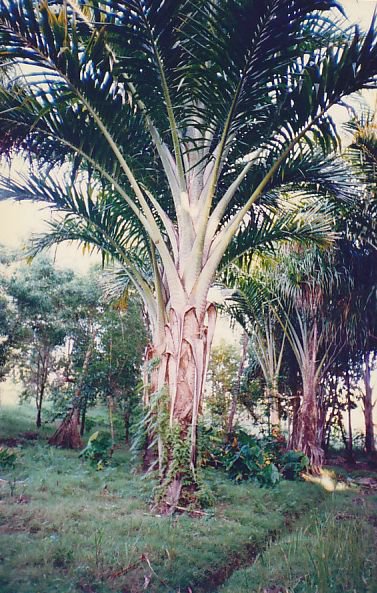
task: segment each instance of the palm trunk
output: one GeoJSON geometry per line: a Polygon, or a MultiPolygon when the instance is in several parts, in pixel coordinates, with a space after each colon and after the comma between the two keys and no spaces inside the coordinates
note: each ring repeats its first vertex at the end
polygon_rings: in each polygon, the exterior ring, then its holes
{"type": "MultiPolygon", "coordinates": [[[[163,505],[172,511],[178,504],[187,504],[193,500],[197,487],[196,471],[197,467],[197,436],[198,420],[202,404],[202,398],[206,375],[216,316],[215,307],[210,304],[202,315],[196,307],[189,307],[180,313],[170,309],[169,321],[165,326],[164,340],[155,345],[152,351],[157,361],[150,375],[150,385],[156,394],[166,393],[167,397],[161,399],[161,416],[167,420],[157,426],[158,435],[148,435],[158,443],[159,464],[163,488],[163,505]]],[[[144,397],[150,405],[150,394],[148,393],[144,397]]]]}
{"type": "Polygon", "coordinates": [[[270,415],[271,431],[275,428],[280,429],[280,416],[278,396],[279,394],[277,387],[274,385],[270,391],[270,403],[271,401],[270,410],[270,415]]]}
{"type": "Polygon", "coordinates": [[[364,404],[365,433],[365,451],[369,454],[374,454],[376,451],[374,435],[373,410],[374,406],[373,402],[371,382],[371,370],[369,360],[369,354],[365,354],[365,359],[364,384],[365,385],[364,404]]]}
{"type": "Polygon", "coordinates": [[[297,418],[297,432],[293,444],[293,448],[303,451],[309,458],[312,471],[316,474],[323,465],[324,457],[324,453],[321,444],[318,440],[318,415],[317,392],[318,387],[317,368],[316,360],[318,347],[317,330],[317,326],[314,321],[313,328],[308,345],[306,349],[306,358],[301,370],[303,389],[302,398],[297,418]]]}

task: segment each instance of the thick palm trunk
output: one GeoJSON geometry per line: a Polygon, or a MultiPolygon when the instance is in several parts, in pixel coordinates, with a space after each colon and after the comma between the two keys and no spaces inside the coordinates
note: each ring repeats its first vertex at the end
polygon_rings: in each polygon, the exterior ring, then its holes
{"type": "Polygon", "coordinates": [[[374,406],[372,399],[371,372],[369,361],[369,356],[368,353],[365,357],[364,386],[365,384],[364,405],[365,433],[365,451],[369,454],[374,454],[376,451],[374,435],[373,410],[374,406]]]}
{"type": "MultiPolygon", "coordinates": [[[[150,371],[149,388],[145,396],[145,404],[152,406],[151,390],[160,398],[160,408],[155,407],[155,415],[161,414],[162,422],[156,421],[158,434],[149,434],[147,439],[157,441],[157,445],[162,486],[162,500],[167,509],[174,509],[178,504],[189,504],[194,497],[197,486],[196,478],[197,458],[197,437],[198,419],[201,411],[203,390],[205,381],[216,316],[215,307],[210,304],[202,314],[195,306],[188,307],[180,312],[170,309],[169,322],[165,324],[164,335],[148,352],[149,359],[155,358],[156,362],[150,371]]],[[[147,457],[153,457],[150,452],[144,459],[144,464],[147,457]]]]}
{"type": "Polygon", "coordinates": [[[307,373],[303,379],[303,393],[302,400],[298,415],[297,432],[293,448],[303,451],[309,458],[312,470],[316,472],[320,469],[323,463],[324,455],[323,451],[318,440],[318,413],[316,397],[316,391],[317,387],[313,372],[309,368],[307,373]]]}
{"type": "Polygon", "coordinates": [[[274,385],[271,389],[269,394],[270,398],[270,417],[271,431],[275,428],[280,429],[280,418],[279,403],[278,399],[279,393],[277,387],[274,385]]]}

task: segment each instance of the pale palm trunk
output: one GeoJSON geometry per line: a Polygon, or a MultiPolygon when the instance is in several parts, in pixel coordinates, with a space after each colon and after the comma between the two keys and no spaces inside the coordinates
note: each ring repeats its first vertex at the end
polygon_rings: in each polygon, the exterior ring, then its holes
{"type": "Polygon", "coordinates": [[[322,467],[324,459],[324,454],[319,437],[319,415],[317,397],[319,375],[319,371],[317,359],[318,351],[318,330],[316,321],[314,321],[313,326],[310,331],[302,332],[302,337],[307,337],[303,341],[303,347],[301,350],[300,369],[302,381],[302,395],[299,409],[298,409],[295,434],[292,440],[292,448],[303,451],[309,458],[312,471],[317,472],[322,467]]]}
{"type": "Polygon", "coordinates": [[[278,389],[275,383],[270,390],[270,400],[271,404],[270,409],[270,417],[271,429],[276,428],[280,430],[280,420],[279,403],[278,399],[279,395],[278,389]]]}
{"type": "Polygon", "coordinates": [[[369,353],[365,355],[365,360],[364,381],[365,391],[363,400],[364,406],[365,432],[365,450],[368,454],[372,454],[376,452],[374,433],[373,412],[374,407],[371,380],[371,370],[370,366],[369,353]]]}
{"type": "MultiPolygon", "coordinates": [[[[183,499],[182,486],[188,471],[191,473],[192,487],[196,487],[195,480],[197,456],[197,437],[198,419],[201,412],[203,389],[208,367],[209,357],[215,325],[216,311],[213,304],[208,304],[204,312],[193,306],[188,306],[180,312],[170,309],[169,321],[165,325],[163,335],[159,334],[159,341],[149,347],[147,355],[152,367],[149,376],[149,385],[144,396],[144,401],[147,407],[153,394],[165,394],[163,401],[167,407],[165,411],[169,418],[167,434],[149,434],[147,440],[156,442],[160,473],[166,488],[165,503],[173,508],[183,499]],[[185,450],[187,464],[180,464],[176,462],[179,455],[177,451],[180,447],[185,450]]],[[[156,455],[150,446],[144,457],[144,465],[147,466],[154,462],[156,455]]]]}

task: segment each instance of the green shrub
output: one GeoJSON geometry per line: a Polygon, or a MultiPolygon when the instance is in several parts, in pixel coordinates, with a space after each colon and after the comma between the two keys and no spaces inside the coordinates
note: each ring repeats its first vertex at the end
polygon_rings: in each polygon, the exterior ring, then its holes
{"type": "Polygon", "coordinates": [[[309,459],[302,451],[298,451],[290,450],[285,453],[282,457],[280,463],[281,468],[281,472],[285,479],[290,480],[295,480],[300,479],[302,472],[308,469],[309,465],[309,459]]]}
{"type": "Polygon", "coordinates": [[[205,450],[200,454],[203,464],[225,469],[231,479],[238,481],[247,480],[253,480],[264,486],[273,486],[280,480],[281,476],[289,480],[298,480],[309,465],[309,458],[302,451],[287,451],[285,438],[277,431],[270,435],[257,438],[241,430],[228,436],[228,441],[219,445],[220,440],[210,428],[202,442],[205,446],[205,450]]]}
{"type": "Polygon", "coordinates": [[[17,456],[15,452],[11,449],[7,447],[0,447],[0,469],[11,469],[15,467],[17,456]]]}
{"type": "Polygon", "coordinates": [[[108,432],[99,430],[92,434],[89,439],[86,447],[81,452],[79,456],[89,460],[91,465],[95,466],[97,470],[101,470],[104,466],[108,465],[112,456],[112,448],[111,437],[108,432]]]}
{"type": "Polygon", "coordinates": [[[276,456],[271,447],[271,442],[268,440],[258,439],[249,435],[243,431],[239,431],[237,435],[233,435],[225,445],[213,453],[212,464],[216,466],[222,466],[231,478],[237,481],[252,479],[264,486],[274,486],[280,479],[279,471],[273,460],[276,456]]]}

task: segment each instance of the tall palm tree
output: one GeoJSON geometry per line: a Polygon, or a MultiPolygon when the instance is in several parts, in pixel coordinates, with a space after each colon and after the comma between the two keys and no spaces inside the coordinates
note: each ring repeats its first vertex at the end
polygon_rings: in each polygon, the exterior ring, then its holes
{"type": "Polygon", "coordinates": [[[301,393],[300,402],[294,418],[290,443],[292,448],[304,451],[308,456],[314,471],[321,467],[323,462],[323,452],[321,448],[319,413],[319,386],[321,379],[338,351],[338,345],[336,325],[329,313],[330,309],[337,309],[338,303],[334,303],[334,286],[342,280],[341,275],[335,266],[334,249],[325,251],[314,248],[303,250],[297,247],[287,249],[283,247],[276,253],[275,257],[261,262],[259,270],[251,276],[244,275],[242,282],[238,281],[238,290],[233,297],[233,303],[229,308],[231,314],[247,328],[252,339],[252,346],[256,355],[272,397],[277,399],[279,375],[289,346],[296,360],[301,379],[301,393]],[[280,323],[280,332],[271,328],[280,323]]]}
{"type": "MultiPolygon", "coordinates": [[[[168,391],[170,429],[177,434],[176,444],[189,467],[177,466],[173,444],[167,453],[164,477],[167,503],[174,506],[182,495],[182,482],[195,481],[197,420],[217,311],[207,295],[219,266],[261,241],[260,221],[270,219],[269,208],[281,208],[276,199],[276,188],[300,183],[303,194],[308,188],[351,196],[354,190],[340,186],[326,157],[339,142],[329,110],[354,91],[376,85],[377,49],[374,23],[366,34],[340,26],[336,12],[340,7],[336,0],[103,0],[64,1],[0,0],[0,56],[23,66],[9,85],[1,87],[1,150],[5,155],[15,150],[32,155],[35,164],[27,178],[3,182],[3,197],[42,199],[67,214],[53,230],[51,240],[78,238],[98,246],[104,254],[118,259],[142,297],[149,314],[153,336],[149,357],[158,360],[151,389],[168,391]],[[311,150],[315,141],[323,148],[321,158],[311,150]],[[65,173],[65,182],[55,173],[61,168],[65,173]]],[[[283,218],[276,226],[273,238],[314,235],[314,230],[283,218]]]]}

